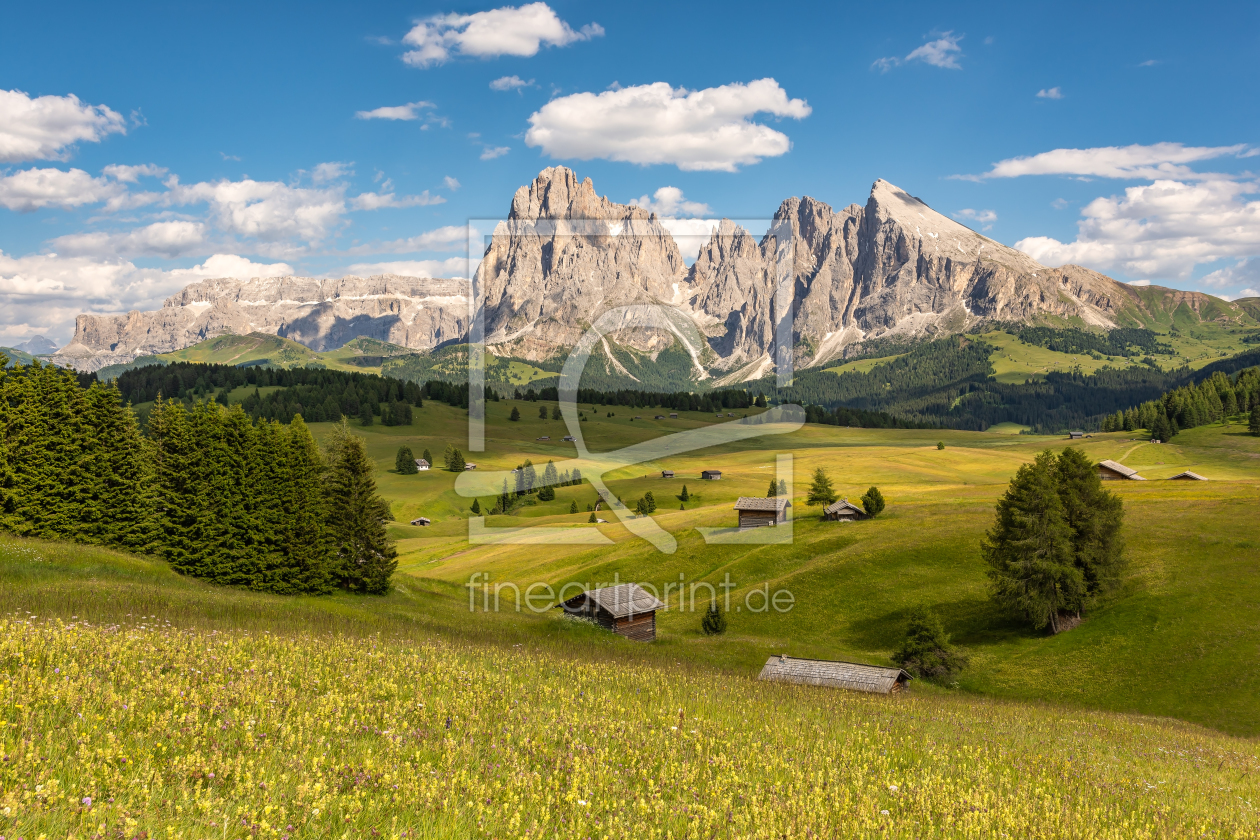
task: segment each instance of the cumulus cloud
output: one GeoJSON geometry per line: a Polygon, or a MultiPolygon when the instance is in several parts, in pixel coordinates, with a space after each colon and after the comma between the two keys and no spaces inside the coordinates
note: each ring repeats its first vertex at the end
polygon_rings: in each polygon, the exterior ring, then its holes
{"type": "Polygon", "coordinates": [[[467,226],[448,225],[411,237],[385,242],[364,244],[350,249],[349,254],[408,253],[426,251],[448,251],[461,249],[469,240],[470,235],[475,235],[475,231],[470,232],[467,226]]]}
{"type": "Polygon", "coordinates": [[[98,142],[112,133],[126,134],[126,124],[123,116],[104,105],[88,105],[72,94],[65,96],[50,95],[33,98],[19,90],[0,90],[0,162],[13,163],[36,159],[66,160],[70,155],[73,144],[80,142],[98,142]]]}
{"type": "Polygon", "coordinates": [[[1260,291],[1254,288],[1246,288],[1241,290],[1235,295],[1226,299],[1236,300],[1241,298],[1260,297],[1260,291]]]}
{"type": "Polygon", "coordinates": [[[499,91],[503,91],[518,90],[522,88],[534,86],[535,82],[533,78],[527,81],[523,80],[517,75],[500,77],[490,82],[489,86],[492,90],[499,91]]]}
{"type": "Polygon", "coordinates": [[[1039,98],[1042,98],[1056,100],[1064,98],[1060,87],[1056,86],[1048,89],[1042,89],[1035,95],[1039,98]]]}
{"type": "Polygon", "coordinates": [[[125,183],[137,183],[141,177],[157,178],[167,174],[168,169],[151,164],[134,165],[124,165],[113,164],[103,167],[102,173],[106,176],[125,183]]]}
{"type": "Polygon", "coordinates": [[[102,177],[95,177],[80,169],[61,170],[52,168],[20,170],[11,175],[0,176],[0,206],[19,212],[29,212],[48,207],[71,208],[93,203],[108,202],[118,203],[127,193],[127,188],[117,181],[102,177]]]}
{"type": "Polygon", "coordinates": [[[312,183],[321,184],[340,179],[353,174],[352,163],[342,162],[324,162],[315,166],[311,174],[312,183]]]}
{"type": "Polygon", "coordinates": [[[1102,270],[1116,269],[1130,275],[1188,279],[1195,266],[1223,259],[1239,259],[1260,255],[1260,201],[1247,199],[1260,192],[1260,184],[1220,179],[1190,183],[1168,180],[1127,188],[1123,196],[1099,197],[1083,208],[1076,241],[1064,243],[1050,237],[1030,237],[1015,243],[1015,247],[1046,264],[1078,263],[1102,270]]]}
{"type": "Polygon", "coordinates": [[[444,184],[446,188],[452,191],[455,191],[459,189],[461,185],[458,180],[451,176],[444,176],[444,184]]]}
{"type": "MultiPolygon", "coordinates": [[[[1201,278],[1200,282],[1208,287],[1220,289],[1242,286],[1246,284],[1260,285],[1260,257],[1240,260],[1229,266],[1214,271],[1201,278]]],[[[1247,298],[1249,289],[1243,289],[1238,295],[1247,298]]]]}
{"type": "Polygon", "coordinates": [[[990,229],[993,223],[996,222],[998,217],[995,211],[991,210],[976,210],[967,208],[952,214],[955,218],[968,220],[976,222],[982,225],[984,230],[990,229]]]}
{"type": "Polygon", "coordinates": [[[503,146],[495,147],[487,145],[483,147],[483,151],[479,158],[482,160],[489,160],[497,158],[510,153],[510,147],[503,146]]]}
{"type": "Polygon", "coordinates": [[[457,54],[482,58],[490,58],[505,55],[527,57],[535,55],[542,46],[561,46],[603,35],[604,29],[595,22],[574,30],[545,3],[536,2],[516,7],[506,7],[470,14],[453,13],[433,16],[417,22],[403,39],[403,43],[413,48],[402,56],[408,65],[424,68],[444,63],[457,54]]]}
{"type": "Polygon", "coordinates": [[[197,253],[204,253],[207,239],[207,230],[204,223],[180,220],[158,222],[124,232],[111,233],[103,232],[78,233],[57,237],[49,242],[49,248],[63,256],[123,257],[146,256],[160,256],[171,258],[197,253]]]}
{"type": "Polygon", "coordinates": [[[453,257],[445,260],[409,260],[352,264],[341,274],[357,275],[362,277],[386,274],[426,278],[464,278],[469,270],[469,261],[463,257],[453,257]]]}
{"type": "Polygon", "coordinates": [[[738,167],[785,154],[792,144],[785,134],[750,120],[758,113],[801,119],[809,115],[812,108],[802,99],[791,99],[772,77],[744,84],[738,83],[700,90],[675,89],[663,82],[594,93],[580,93],[554,99],[532,115],[525,139],[528,146],[539,147],[552,158],[603,159],[641,164],[673,164],[684,170],[736,171],[738,167]]]}
{"type": "Polygon", "coordinates": [[[239,181],[224,180],[183,185],[173,176],[167,182],[168,191],[159,198],[163,204],[184,206],[203,203],[209,206],[210,217],[218,228],[226,232],[255,238],[264,242],[275,242],[286,239],[297,239],[307,242],[318,242],[328,237],[347,211],[342,187],[316,188],[298,188],[282,183],[246,179],[239,181]]]}
{"type": "Polygon", "coordinates": [[[720,224],[721,219],[675,219],[665,218],[660,222],[672,236],[685,262],[689,265],[697,258],[699,250],[707,244],[720,224]]]}
{"type": "Polygon", "coordinates": [[[665,186],[656,190],[652,197],[645,195],[631,200],[629,204],[641,207],[662,217],[689,216],[696,216],[710,213],[711,209],[707,204],[686,200],[681,189],[671,186],[665,186]]]}
{"type": "Polygon", "coordinates": [[[416,120],[420,116],[419,112],[423,109],[436,107],[434,103],[427,101],[418,101],[398,106],[385,106],[370,110],[356,112],[355,117],[362,120],[378,119],[407,121],[416,120]]]}
{"type": "Polygon", "coordinates": [[[872,69],[887,72],[905,62],[920,61],[933,66],[949,69],[962,69],[957,60],[963,56],[959,42],[965,36],[955,35],[950,31],[944,33],[937,39],[926,43],[907,54],[904,59],[895,56],[879,58],[872,63],[872,69]]]}
{"type": "Polygon", "coordinates": [[[233,254],[213,254],[201,264],[188,268],[170,270],[169,275],[175,278],[182,278],[187,282],[192,282],[198,279],[223,278],[250,279],[264,277],[282,277],[295,275],[295,271],[289,264],[281,262],[267,264],[254,262],[245,257],[233,254]]]}
{"type": "Polygon", "coordinates": [[[397,197],[393,192],[377,193],[363,193],[350,198],[350,206],[356,210],[375,210],[385,208],[402,208],[416,206],[424,206],[445,203],[447,198],[439,196],[431,196],[427,189],[419,195],[397,197]]]}
{"type": "Polygon", "coordinates": [[[1185,164],[1229,156],[1249,156],[1249,147],[1245,144],[1217,147],[1188,147],[1180,143],[1162,142],[1157,144],[1102,147],[1079,149],[1057,149],[1031,156],[1010,158],[994,164],[990,171],[978,176],[954,176],[969,180],[1018,177],[1032,175],[1061,175],[1126,179],[1148,179],[1171,178],[1195,180],[1209,176],[1190,170],[1185,164]]]}

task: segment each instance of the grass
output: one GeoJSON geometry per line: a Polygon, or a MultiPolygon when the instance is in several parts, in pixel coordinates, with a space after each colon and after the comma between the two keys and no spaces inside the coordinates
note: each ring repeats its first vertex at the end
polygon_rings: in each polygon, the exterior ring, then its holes
{"type": "Polygon", "coordinates": [[[0,831],[11,837],[383,837],[398,838],[535,837],[1116,837],[1255,837],[1260,753],[1256,743],[1167,720],[987,699],[937,690],[887,698],[767,683],[678,655],[677,648],[636,644],[554,615],[458,617],[443,595],[405,577],[387,598],[281,598],[221,589],[177,577],[162,564],[95,548],[5,539],[0,550],[0,831]]]}

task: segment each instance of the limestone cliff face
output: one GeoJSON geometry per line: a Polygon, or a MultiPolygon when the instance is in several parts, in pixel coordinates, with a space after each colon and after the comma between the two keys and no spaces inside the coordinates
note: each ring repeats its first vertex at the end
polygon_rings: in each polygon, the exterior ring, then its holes
{"type": "Polygon", "coordinates": [[[476,275],[476,287],[484,297],[485,340],[501,352],[542,359],[558,348],[572,346],[591,323],[611,308],[631,304],[675,300],[685,279],[686,267],[674,239],[653,214],[641,208],[614,203],[596,194],[590,178],[579,182],[572,171],[561,166],[543,170],[529,187],[521,187],[513,197],[508,220],[497,225],[476,275]]]}
{"type": "Polygon", "coordinates": [[[420,350],[428,350],[442,342],[461,337],[468,330],[469,284],[463,280],[410,278],[387,275],[366,278],[348,277],[333,280],[298,277],[206,280],[191,285],[166,300],[162,308],[153,312],[132,311],[123,315],[79,315],[74,340],[57,354],[57,359],[83,370],[95,370],[106,365],[129,361],[139,356],[175,351],[219,335],[261,332],[290,338],[316,350],[334,349],[361,335],[420,350]]]}

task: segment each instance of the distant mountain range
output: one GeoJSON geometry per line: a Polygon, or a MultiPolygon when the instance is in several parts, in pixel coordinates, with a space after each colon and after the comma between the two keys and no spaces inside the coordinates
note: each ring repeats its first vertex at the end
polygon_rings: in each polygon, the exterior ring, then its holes
{"type": "MultiPolygon", "coordinates": [[[[773,370],[776,355],[790,351],[796,367],[811,367],[858,354],[876,338],[903,342],[974,330],[987,322],[1105,328],[1135,326],[1159,329],[1179,318],[1256,327],[1260,301],[1227,302],[1198,292],[1130,286],[1080,266],[1049,268],[952,220],[885,180],[876,181],[864,206],[853,204],[838,211],[810,197],[786,199],[775,212],[772,230],[790,231],[791,253],[771,234],[758,239],[728,219],[715,224],[692,266],[687,265],[666,222],[642,207],[613,203],[566,167],[552,167],[515,193],[509,213],[487,248],[472,285],[482,293],[485,341],[496,355],[555,364],[605,312],[624,305],[666,304],[673,317],[646,328],[624,318],[607,326],[600,348],[606,374],[638,379],[622,358],[648,364],[663,352],[690,359],[691,377],[730,384],[757,379],[773,370]],[[776,310],[777,264],[790,253],[786,308],[776,310]],[[791,347],[777,346],[776,327],[790,316],[791,347]]],[[[177,350],[222,334],[264,333],[289,338],[317,351],[334,350],[359,335],[424,352],[468,340],[471,328],[469,280],[380,276],[322,280],[302,277],[207,280],[190,285],[154,312],[78,316],[74,340],[56,353],[56,361],[86,370],[177,350]]]]}

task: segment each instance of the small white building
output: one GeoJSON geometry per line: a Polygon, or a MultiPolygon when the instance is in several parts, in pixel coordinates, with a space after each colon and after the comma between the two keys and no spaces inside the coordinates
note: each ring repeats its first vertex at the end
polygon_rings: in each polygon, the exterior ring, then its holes
{"type": "Polygon", "coordinates": [[[425,471],[430,469],[431,467],[430,463],[424,458],[418,458],[414,460],[418,471],[425,471]]]}

